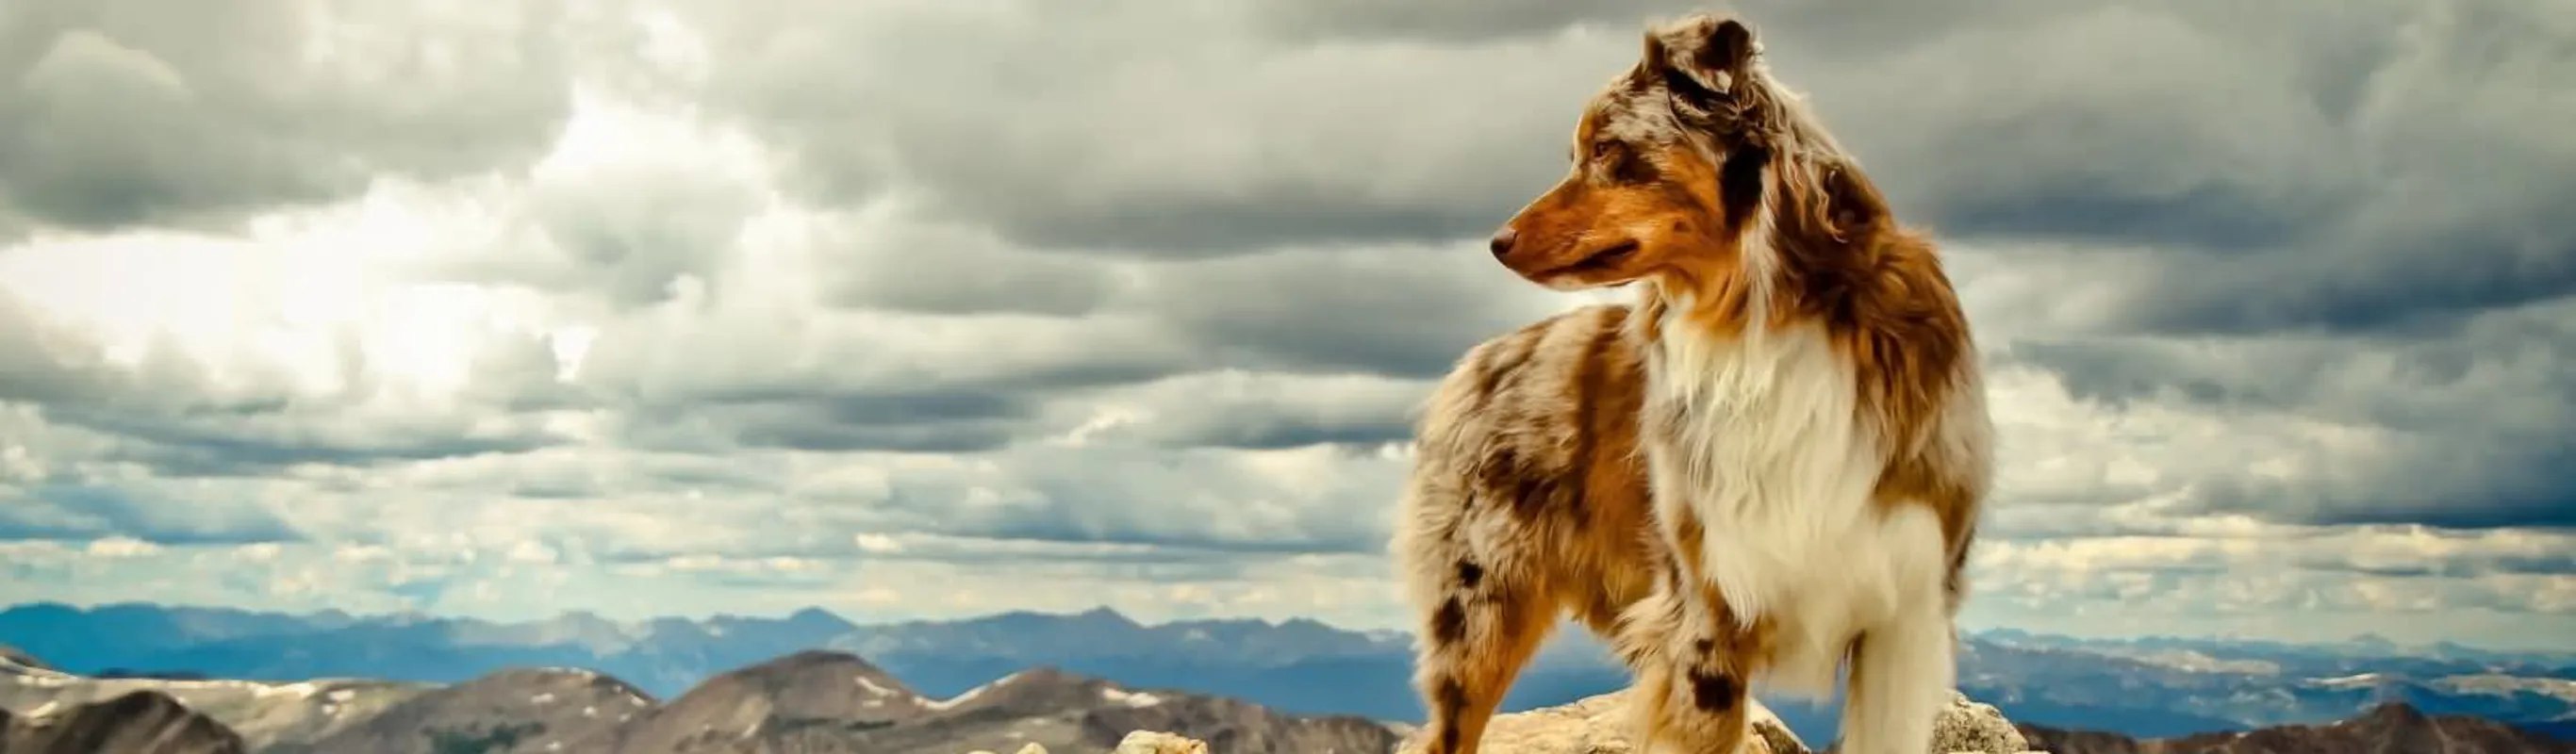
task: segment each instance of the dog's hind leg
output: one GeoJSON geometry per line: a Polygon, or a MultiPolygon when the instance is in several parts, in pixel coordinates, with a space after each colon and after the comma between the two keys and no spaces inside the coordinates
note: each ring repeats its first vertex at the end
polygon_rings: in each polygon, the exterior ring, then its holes
{"type": "Polygon", "coordinates": [[[1553,626],[1561,605],[1547,589],[1553,581],[1529,559],[1474,546],[1467,533],[1477,525],[1466,493],[1435,467],[1416,473],[1392,545],[1407,598],[1419,610],[1414,684],[1428,711],[1422,754],[1472,754],[1503,696],[1553,626]]]}
{"type": "MultiPolygon", "coordinates": [[[[1504,695],[1550,631],[1558,614],[1557,605],[1532,585],[1488,577],[1476,586],[1455,591],[1437,602],[1425,617],[1414,682],[1430,710],[1425,731],[1430,738],[1422,754],[1473,754],[1479,749],[1482,734],[1504,695]]],[[[1458,570],[1467,571],[1475,566],[1461,562],[1458,570]]]]}

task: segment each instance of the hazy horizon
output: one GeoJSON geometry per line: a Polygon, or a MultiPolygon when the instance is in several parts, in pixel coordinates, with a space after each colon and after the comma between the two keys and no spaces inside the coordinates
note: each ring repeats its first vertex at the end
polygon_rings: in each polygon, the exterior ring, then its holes
{"type": "MultiPolygon", "coordinates": [[[[1259,621],[1275,626],[1298,620],[1312,621],[1334,629],[1364,634],[1397,633],[1411,635],[1407,627],[1368,627],[1343,625],[1311,616],[1205,615],[1148,619],[1128,614],[1110,605],[1058,610],[1010,609],[929,617],[887,617],[845,613],[818,604],[765,613],[723,612],[616,615],[576,609],[547,614],[510,617],[441,613],[411,609],[371,612],[324,608],[312,610],[273,610],[204,603],[120,601],[85,604],[40,600],[0,604],[0,612],[43,605],[55,605],[86,611],[120,607],[233,610],[249,613],[307,617],[337,613],[355,621],[408,617],[435,620],[476,620],[498,625],[536,624],[583,614],[630,628],[661,619],[704,621],[721,618],[785,620],[805,611],[818,611],[860,628],[881,627],[912,623],[946,623],[1021,614],[1068,618],[1105,610],[1146,628],[1202,622],[1259,621]]],[[[1963,634],[1984,635],[2007,632],[2084,641],[2133,642],[2165,640],[2274,643],[2303,646],[2325,646],[2383,640],[2403,649],[2420,649],[2446,643],[2483,651],[2518,653],[2576,653],[2576,641],[2522,645],[2489,643],[2440,637],[2408,640],[2370,629],[2348,635],[2287,638],[2236,633],[2078,632],[2043,631],[2008,625],[1984,625],[1962,621],[1963,634]]],[[[1580,625],[1566,618],[1548,644],[1558,650],[1601,647],[1602,640],[1587,633],[1580,625]]]]}

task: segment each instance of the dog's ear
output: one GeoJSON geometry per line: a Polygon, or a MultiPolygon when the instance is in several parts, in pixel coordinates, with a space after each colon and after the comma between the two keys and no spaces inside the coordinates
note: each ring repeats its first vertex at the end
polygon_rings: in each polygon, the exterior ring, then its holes
{"type": "Polygon", "coordinates": [[[1746,81],[1760,46],[1751,29],[1736,18],[1699,14],[1658,27],[1645,34],[1643,64],[1677,96],[1706,107],[1733,99],[1737,86],[1746,81]]]}

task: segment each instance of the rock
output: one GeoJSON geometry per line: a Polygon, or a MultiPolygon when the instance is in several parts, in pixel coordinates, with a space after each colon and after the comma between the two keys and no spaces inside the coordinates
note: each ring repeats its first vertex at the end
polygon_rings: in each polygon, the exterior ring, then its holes
{"type": "MultiPolygon", "coordinates": [[[[1482,750],[1496,754],[1638,754],[1629,739],[1631,720],[1625,707],[1628,692],[1616,692],[1583,699],[1566,705],[1495,716],[1484,734],[1482,750]]],[[[1941,712],[1929,751],[1933,754],[2045,754],[2030,752],[2021,732],[1992,705],[1977,703],[1954,691],[1949,706],[1941,712]]],[[[1755,736],[1746,754],[1811,754],[1811,750],[1771,712],[1757,701],[1750,704],[1755,736]]],[[[1426,748],[1428,731],[1412,731],[1398,750],[1401,754],[1416,754],[1426,748]]]]}
{"type": "Polygon", "coordinates": [[[1989,754],[2022,754],[2029,749],[2027,741],[2017,728],[1993,705],[1975,702],[1954,690],[1949,705],[1936,721],[1933,752],[1989,754]]]}
{"type": "MultiPolygon", "coordinates": [[[[1628,754],[1639,751],[1629,740],[1631,718],[1626,707],[1627,691],[1592,696],[1566,705],[1495,716],[1485,729],[1480,750],[1494,754],[1628,754]]],[[[1750,702],[1755,736],[1745,754],[1809,754],[1809,749],[1769,710],[1756,702],[1750,702]]],[[[1399,754],[1417,754],[1427,746],[1429,731],[1416,730],[1398,749],[1399,754]]]]}
{"type": "Polygon", "coordinates": [[[1211,754],[1207,743],[1168,733],[1141,730],[1129,733],[1118,745],[1112,754],[1211,754]]]}
{"type": "Polygon", "coordinates": [[[1042,745],[1032,742],[1023,746],[1016,754],[1049,754],[1042,745]]]}
{"type": "Polygon", "coordinates": [[[514,668],[499,671],[380,706],[359,721],[310,742],[304,754],[441,754],[458,751],[555,751],[596,752],[612,750],[622,724],[654,711],[654,703],[643,691],[614,678],[583,670],[564,668],[514,668]]]}
{"type": "Polygon", "coordinates": [[[245,754],[249,750],[237,733],[159,691],[134,691],[105,701],[79,704],[22,718],[0,717],[0,751],[12,754],[245,754]]]}

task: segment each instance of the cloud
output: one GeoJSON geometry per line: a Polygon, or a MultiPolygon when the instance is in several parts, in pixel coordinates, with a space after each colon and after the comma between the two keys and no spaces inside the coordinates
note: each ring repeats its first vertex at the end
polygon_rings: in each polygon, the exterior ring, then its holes
{"type": "Polygon", "coordinates": [[[226,223],[283,203],[314,203],[354,196],[379,174],[444,179],[501,167],[541,150],[566,107],[567,77],[551,33],[563,16],[555,2],[443,11],[401,2],[356,8],[289,0],[262,0],[218,6],[123,0],[36,0],[11,4],[0,40],[0,73],[14,91],[0,98],[0,117],[13,125],[0,139],[0,201],[38,223],[94,232],[152,225],[226,223]]]}
{"type": "MultiPolygon", "coordinates": [[[[490,613],[552,612],[571,594],[606,612],[779,611],[815,603],[886,617],[1113,603],[1141,615],[1318,615],[1357,625],[1406,625],[1382,552],[1418,401],[1474,342],[1588,299],[1540,291],[1491,264],[1480,239],[1560,174],[1577,105],[1636,56],[1639,21],[1701,8],[1680,2],[1413,4],[1239,0],[1189,4],[722,3],[650,0],[437,11],[402,3],[356,10],[265,0],[201,19],[124,0],[0,8],[0,116],[27,127],[0,135],[0,547],[11,555],[0,597],[69,595],[490,613]]],[[[2420,616],[2424,630],[2511,640],[2576,620],[2563,548],[2572,453],[2576,240],[2552,214],[2576,196],[2567,79],[2573,22],[2529,1],[2107,5],[2100,3],[1746,3],[1779,75],[1802,88],[1910,218],[1937,232],[1986,351],[2003,453],[1974,617],[2053,629],[2340,631],[2388,612],[2420,616]]]]}
{"type": "Polygon", "coordinates": [[[1434,387],[1433,382],[1362,375],[1313,375],[1225,370],[1188,374],[1101,396],[1095,420],[1076,430],[1081,436],[1139,440],[1167,447],[1290,448],[1321,444],[1341,444],[1361,447],[1409,443],[1417,411],[1434,387]]]}
{"type": "Polygon", "coordinates": [[[1176,327],[1193,348],[1212,355],[1223,365],[1309,373],[1360,373],[1407,377],[1435,377],[1447,371],[1468,347],[1526,322],[1555,307],[1554,300],[1494,266],[1474,244],[1453,243],[1430,247],[1408,246],[1340,250],[1295,249],[1169,265],[1143,284],[1140,307],[1176,327]]]}
{"type": "Polygon", "coordinates": [[[254,500],[219,495],[182,497],[170,494],[154,494],[136,486],[58,483],[40,485],[20,495],[0,496],[9,510],[0,516],[0,536],[11,538],[90,539],[95,546],[130,551],[134,544],[226,544],[295,541],[302,537],[290,524],[254,500]]]}
{"type": "MultiPolygon", "coordinates": [[[[0,390],[0,400],[25,401],[40,407],[45,422],[115,439],[97,450],[98,460],[137,463],[177,476],[274,473],[299,464],[356,465],[531,449],[559,441],[529,416],[441,416],[431,406],[390,406],[370,370],[364,352],[344,341],[327,345],[324,353],[346,387],[336,395],[319,396],[297,389],[294,376],[272,364],[247,363],[249,369],[219,376],[167,338],[139,343],[129,358],[116,360],[96,335],[42,320],[17,296],[0,289],[0,347],[12,378],[0,390]]],[[[487,391],[503,387],[496,379],[481,384],[487,391]]]]}
{"type": "Polygon", "coordinates": [[[925,219],[919,211],[889,202],[871,207],[881,210],[865,220],[849,223],[817,250],[837,262],[829,266],[829,301],[843,307],[944,315],[1002,314],[1077,317],[1098,311],[1128,294],[1138,271],[1076,257],[1017,248],[986,227],[925,219]]]}
{"type": "Polygon", "coordinates": [[[1570,107],[1505,107],[1511,102],[1573,102],[1607,79],[1634,38],[1589,34],[1459,45],[1364,41],[1293,44],[1264,38],[1264,14],[1235,3],[1169,5],[1113,1],[1070,14],[1047,4],[1014,2],[966,8],[927,3],[777,4],[746,12],[727,5],[690,8],[713,53],[738,62],[709,78],[707,97],[738,106],[742,123],[798,156],[800,185],[826,200],[844,202],[901,187],[920,191],[944,218],[990,224],[1013,242],[1052,249],[1133,256],[1186,257],[1252,252],[1280,242],[1432,242],[1490,230],[1537,185],[1562,171],[1561,144],[1574,124],[1570,107]],[[966,35],[980,40],[971,47],[924,41],[966,35]]]}
{"type": "Polygon", "coordinates": [[[2183,340],[2155,337],[2023,342],[2015,353],[2060,373],[2074,395],[2121,405],[2179,405],[2306,426],[2299,447],[2283,446],[2239,458],[2253,462],[2239,473],[2206,479],[2193,508],[2247,513],[2277,520],[2328,523],[2416,522],[2459,527],[2576,525],[2576,485],[2562,472],[2576,455],[2563,430],[2576,416],[2576,310],[2576,299],[2547,305],[2491,310],[2474,319],[2400,337],[2283,335],[2183,340]]]}
{"type": "Polygon", "coordinates": [[[1891,193],[1923,218],[1953,233],[2152,245],[2157,264],[2123,301],[2130,325],[2175,333],[2303,328],[2370,330],[2570,295],[2576,246],[2543,197],[2567,195],[2576,152],[2544,123],[2576,115],[2576,99],[2530,95],[2576,66],[2563,51],[2570,24],[2540,4],[2471,0],[2324,13],[2296,4],[2251,15],[2196,2],[2155,9],[2077,4],[2015,20],[1929,36],[1942,41],[1901,47],[1865,67],[1818,61],[1804,69],[1849,142],[1891,178],[1891,193]],[[1877,74],[1891,70],[1944,70],[1939,85],[1877,74]]]}

